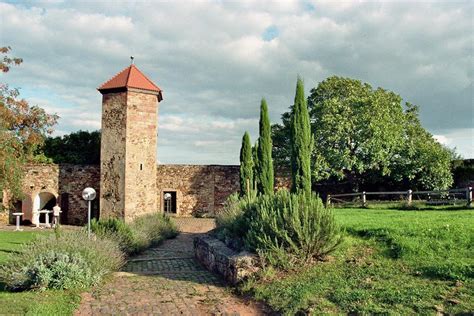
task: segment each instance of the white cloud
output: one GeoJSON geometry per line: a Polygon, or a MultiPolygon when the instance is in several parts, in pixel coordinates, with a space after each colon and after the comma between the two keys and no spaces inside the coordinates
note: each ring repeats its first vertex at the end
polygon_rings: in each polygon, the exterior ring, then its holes
{"type": "Polygon", "coordinates": [[[408,101],[420,105],[422,123],[434,134],[446,137],[449,146],[457,146],[460,152],[469,153],[467,142],[452,136],[459,131],[473,126],[472,87],[472,2],[442,3],[300,1],[279,1],[271,2],[251,1],[227,2],[223,1],[173,2],[125,2],[118,6],[108,1],[63,1],[42,2],[26,0],[20,4],[0,3],[0,37],[3,44],[12,46],[13,54],[24,58],[25,63],[1,78],[15,86],[23,87],[37,103],[57,112],[61,117],[57,130],[63,133],[79,129],[94,129],[100,127],[101,95],[94,89],[128,64],[130,55],[134,54],[137,66],[164,90],[164,99],[159,110],[159,155],[162,162],[237,163],[241,136],[248,129],[255,140],[260,98],[266,97],[270,107],[270,117],[275,122],[293,101],[295,79],[298,74],[304,77],[307,91],[326,77],[334,74],[353,77],[397,92],[408,101]],[[271,26],[278,29],[278,37],[268,42],[263,39],[264,32],[271,26]]]}
{"type": "Polygon", "coordinates": [[[439,142],[440,143],[444,145],[448,145],[451,141],[451,139],[450,139],[444,135],[433,135],[433,138],[439,142]]]}

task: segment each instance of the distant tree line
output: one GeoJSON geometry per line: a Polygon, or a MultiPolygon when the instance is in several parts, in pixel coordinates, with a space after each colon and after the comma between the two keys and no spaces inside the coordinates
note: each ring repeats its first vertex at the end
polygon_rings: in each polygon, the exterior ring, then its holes
{"type": "Polygon", "coordinates": [[[100,131],[92,131],[92,132],[80,130],[67,135],[46,138],[43,146],[41,149],[45,156],[51,159],[55,163],[87,164],[100,164],[100,143],[101,135],[100,131]]]}

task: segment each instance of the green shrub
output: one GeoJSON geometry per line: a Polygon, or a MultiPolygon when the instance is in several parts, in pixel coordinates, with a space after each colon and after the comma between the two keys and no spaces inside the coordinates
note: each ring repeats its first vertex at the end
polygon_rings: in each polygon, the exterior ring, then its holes
{"type": "Polygon", "coordinates": [[[238,194],[234,193],[226,201],[221,212],[216,217],[217,238],[224,242],[233,249],[240,250],[243,246],[243,238],[247,231],[247,223],[244,211],[249,203],[248,198],[250,197],[239,198],[238,194]]]}
{"type": "Polygon", "coordinates": [[[55,288],[62,289],[84,288],[97,284],[105,274],[119,269],[124,263],[124,255],[116,241],[105,237],[88,238],[86,233],[82,231],[66,231],[59,234],[43,236],[24,246],[18,254],[12,254],[0,268],[0,282],[4,283],[6,287],[14,290],[55,288]]]}
{"type": "Polygon", "coordinates": [[[248,248],[258,252],[272,265],[287,268],[307,264],[315,260],[322,259],[339,245],[342,239],[341,230],[336,224],[331,210],[325,208],[317,195],[307,195],[303,193],[291,194],[285,190],[281,190],[273,196],[261,196],[254,202],[247,205],[245,212],[248,225],[248,230],[245,236],[245,241],[248,248]]]}
{"type": "Polygon", "coordinates": [[[53,250],[39,256],[30,266],[26,266],[22,272],[27,276],[23,287],[28,288],[43,289],[66,289],[88,287],[96,282],[95,277],[92,273],[84,260],[80,255],[74,254],[58,253],[53,250]]]}
{"type": "Polygon", "coordinates": [[[136,254],[151,246],[160,243],[162,240],[174,237],[178,234],[178,230],[168,216],[158,213],[149,214],[136,218],[134,222],[130,224],[125,223],[123,220],[114,218],[102,219],[98,221],[94,220],[91,223],[91,230],[98,236],[111,238],[116,240],[124,252],[130,255],[136,254]]]}
{"type": "Polygon", "coordinates": [[[134,232],[138,249],[141,251],[153,245],[156,245],[163,241],[163,240],[176,237],[178,233],[178,229],[168,216],[158,213],[149,214],[138,217],[130,226],[131,230],[134,232]]]}
{"type": "Polygon", "coordinates": [[[100,220],[92,219],[91,222],[91,231],[95,234],[101,237],[108,237],[116,240],[120,246],[123,251],[128,254],[132,254],[137,252],[141,249],[137,243],[137,237],[135,233],[130,226],[126,224],[123,220],[115,218],[109,218],[100,220]]]}

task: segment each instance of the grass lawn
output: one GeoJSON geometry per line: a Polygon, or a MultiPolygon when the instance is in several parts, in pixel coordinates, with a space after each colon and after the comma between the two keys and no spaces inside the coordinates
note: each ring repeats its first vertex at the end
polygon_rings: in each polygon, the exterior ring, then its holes
{"type": "MultiPolygon", "coordinates": [[[[53,291],[49,290],[42,292],[29,291],[12,293],[4,290],[0,283],[0,314],[5,315],[18,314],[41,315],[70,315],[80,302],[80,298],[77,293],[64,291],[53,291]]],[[[0,231],[0,264],[4,262],[10,253],[15,253],[20,249],[22,244],[34,239],[39,234],[44,234],[51,233],[50,231],[20,232],[0,231]]]]}
{"type": "Polygon", "coordinates": [[[242,287],[243,291],[252,293],[257,299],[264,300],[275,309],[290,314],[301,311],[317,315],[325,313],[344,313],[423,314],[433,315],[438,312],[451,313],[472,313],[474,309],[474,210],[454,211],[411,211],[368,209],[334,209],[336,220],[345,228],[347,236],[344,243],[327,262],[323,262],[306,269],[282,274],[269,270],[262,272],[261,280],[248,280],[242,287]]]}

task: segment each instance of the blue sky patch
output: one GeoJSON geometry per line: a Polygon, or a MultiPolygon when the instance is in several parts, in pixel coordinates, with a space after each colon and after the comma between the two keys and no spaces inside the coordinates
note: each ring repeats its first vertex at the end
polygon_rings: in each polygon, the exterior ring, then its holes
{"type": "Polygon", "coordinates": [[[279,32],[278,28],[274,25],[273,25],[266,28],[262,35],[263,40],[266,41],[270,41],[278,37],[279,33],[279,32]]]}

